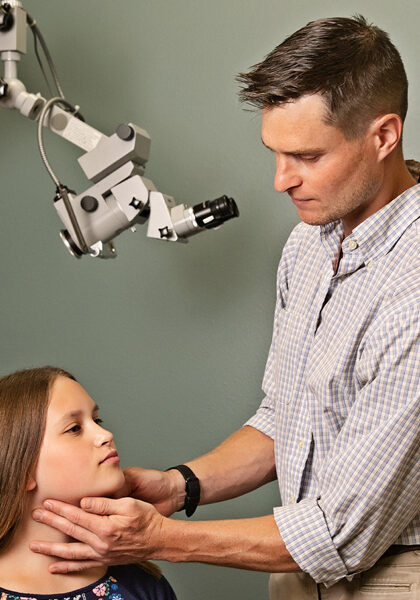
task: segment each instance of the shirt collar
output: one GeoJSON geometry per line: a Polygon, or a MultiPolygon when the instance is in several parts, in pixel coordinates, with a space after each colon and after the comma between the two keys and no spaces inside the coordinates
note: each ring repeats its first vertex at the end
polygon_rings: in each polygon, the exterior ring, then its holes
{"type": "MultiPolygon", "coordinates": [[[[420,183],[407,190],[368,218],[355,228],[350,235],[346,237],[342,244],[343,259],[348,253],[353,255],[352,265],[355,269],[362,264],[367,264],[388,252],[413,222],[420,217],[420,183]]],[[[341,220],[335,222],[320,226],[320,232],[321,240],[329,256],[335,260],[339,250],[341,241],[344,236],[341,220]]]]}

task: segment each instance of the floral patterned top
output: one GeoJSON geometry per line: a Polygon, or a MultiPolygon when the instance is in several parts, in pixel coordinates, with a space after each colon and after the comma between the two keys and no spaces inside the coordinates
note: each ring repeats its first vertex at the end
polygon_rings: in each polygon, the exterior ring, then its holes
{"type": "Polygon", "coordinates": [[[49,595],[21,593],[0,588],[0,600],[176,600],[176,597],[170,585],[164,577],[157,578],[136,565],[126,565],[110,567],[104,577],[92,584],[81,589],[63,594],[49,595]]]}

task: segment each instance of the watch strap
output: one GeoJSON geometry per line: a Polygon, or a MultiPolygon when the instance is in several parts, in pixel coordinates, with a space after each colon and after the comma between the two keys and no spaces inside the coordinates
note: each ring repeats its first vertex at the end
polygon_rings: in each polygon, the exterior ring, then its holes
{"type": "Polygon", "coordinates": [[[198,506],[200,499],[200,484],[199,480],[188,466],[184,465],[176,465],[178,466],[171,467],[165,470],[168,471],[174,469],[179,471],[183,476],[185,480],[185,485],[186,495],[184,505],[179,511],[185,510],[187,518],[188,517],[192,516],[198,506]]]}

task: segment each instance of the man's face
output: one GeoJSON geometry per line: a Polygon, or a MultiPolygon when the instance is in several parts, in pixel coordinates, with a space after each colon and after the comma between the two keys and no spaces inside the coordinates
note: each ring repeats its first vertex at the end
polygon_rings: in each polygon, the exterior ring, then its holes
{"type": "Polygon", "coordinates": [[[353,140],[347,140],[339,128],[325,123],[325,103],[320,95],[303,96],[295,102],[264,110],[262,116],[262,141],[276,155],[276,172],[274,186],[277,192],[287,192],[297,208],[299,218],[310,225],[319,225],[342,219],[346,236],[359,224],[382,206],[379,191],[382,181],[381,168],[376,156],[373,136],[368,132],[360,138],[353,140]]]}

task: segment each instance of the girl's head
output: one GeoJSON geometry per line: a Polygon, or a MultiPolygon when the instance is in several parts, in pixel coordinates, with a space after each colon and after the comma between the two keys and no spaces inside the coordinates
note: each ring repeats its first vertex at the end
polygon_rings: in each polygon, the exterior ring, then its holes
{"type": "Polygon", "coordinates": [[[124,482],[113,440],[112,434],[101,427],[97,406],[73,376],[65,371],[52,367],[45,367],[16,372],[0,379],[0,551],[8,544],[29,507],[40,504],[45,498],[54,498],[77,504],[83,496],[109,495],[121,488],[124,482]]]}

